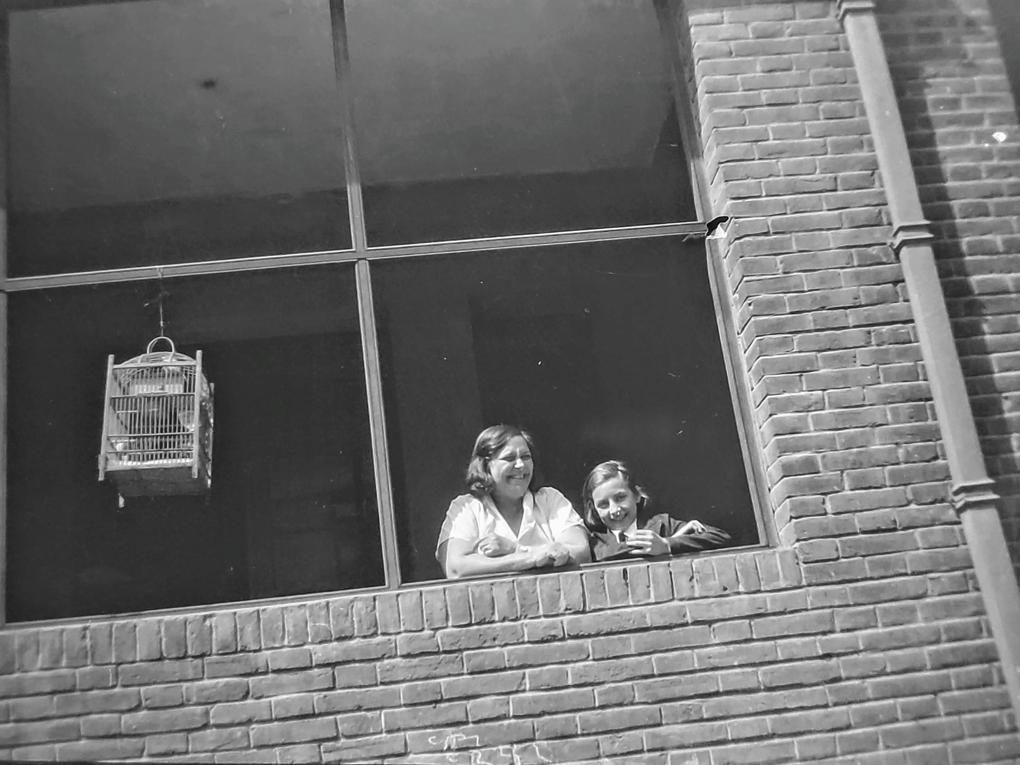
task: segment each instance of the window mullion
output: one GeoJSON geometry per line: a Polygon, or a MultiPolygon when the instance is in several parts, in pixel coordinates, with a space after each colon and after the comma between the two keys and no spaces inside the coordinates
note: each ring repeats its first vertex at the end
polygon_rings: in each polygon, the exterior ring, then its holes
{"type": "MultiPolygon", "coordinates": [[[[3,472],[0,482],[0,626],[6,623],[7,529],[7,376],[8,361],[7,356],[7,293],[0,293],[0,465],[3,472]]],[[[8,236],[7,213],[9,205],[8,195],[9,119],[9,14],[0,12],[0,280],[5,280],[7,271],[7,244],[8,236]]]]}
{"type": "MultiPolygon", "coordinates": [[[[362,348],[364,364],[378,516],[386,587],[393,588],[401,583],[392,487],[383,403],[380,359],[369,262],[360,258],[355,266],[362,348]]],[[[356,149],[351,73],[344,0],[330,0],[335,69],[340,102],[348,209],[353,249],[357,254],[364,254],[368,248],[362,191],[356,149]]]]}
{"type": "Polygon", "coordinates": [[[348,211],[354,250],[360,254],[367,250],[367,238],[359,167],[357,162],[350,61],[344,5],[344,0],[330,0],[330,8],[335,67],[339,97],[348,211]]]}
{"type": "Polygon", "coordinates": [[[386,586],[391,588],[400,585],[400,571],[392,485],[383,401],[380,357],[371,280],[370,263],[366,260],[359,260],[356,264],[356,274],[358,302],[372,444],[374,472],[386,586]]]}

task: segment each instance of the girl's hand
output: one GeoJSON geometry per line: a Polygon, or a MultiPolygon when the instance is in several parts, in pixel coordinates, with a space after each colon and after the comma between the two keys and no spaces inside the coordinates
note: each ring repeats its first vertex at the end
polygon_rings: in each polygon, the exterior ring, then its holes
{"type": "Polygon", "coordinates": [[[700,521],[692,520],[686,523],[677,531],[677,535],[691,534],[696,533],[704,533],[706,529],[704,525],[700,521]]]}
{"type": "Polygon", "coordinates": [[[631,547],[631,554],[638,556],[654,556],[670,554],[670,547],[668,541],[654,532],[649,530],[638,530],[627,537],[626,544],[631,547]]]}
{"type": "Polygon", "coordinates": [[[490,534],[479,541],[477,545],[478,552],[488,557],[500,557],[511,553],[516,550],[516,545],[512,541],[495,534],[490,534]]]}

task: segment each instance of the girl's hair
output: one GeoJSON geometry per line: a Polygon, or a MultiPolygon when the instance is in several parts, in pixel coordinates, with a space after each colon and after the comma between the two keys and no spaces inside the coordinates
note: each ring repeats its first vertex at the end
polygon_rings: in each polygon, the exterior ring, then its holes
{"type": "Polygon", "coordinates": [[[603,532],[608,531],[595,508],[592,494],[597,487],[613,479],[620,478],[637,497],[637,508],[640,513],[649,499],[649,495],[635,480],[629,468],[623,461],[611,460],[599,464],[589,473],[583,485],[582,492],[584,515],[584,520],[591,531],[603,532]]]}
{"type": "MultiPolygon", "coordinates": [[[[502,424],[488,427],[478,435],[466,473],[465,480],[468,491],[477,498],[481,499],[490,494],[494,483],[488,469],[490,460],[501,451],[509,441],[518,436],[524,439],[532,456],[533,465],[538,461],[534,441],[530,433],[516,426],[502,424]]],[[[533,467],[529,490],[535,491],[539,484],[537,469],[533,467]]]]}

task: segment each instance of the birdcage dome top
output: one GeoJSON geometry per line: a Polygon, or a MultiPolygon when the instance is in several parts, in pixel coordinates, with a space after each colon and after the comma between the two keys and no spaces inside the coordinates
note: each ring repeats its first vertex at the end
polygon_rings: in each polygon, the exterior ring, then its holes
{"type": "Polygon", "coordinates": [[[150,341],[145,353],[130,359],[117,365],[118,367],[164,365],[179,363],[184,364],[195,364],[195,359],[182,353],[178,353],[172,340],[168,337],[161,335],[150,341]],[[169,345],[169,350],[155,350],[156,344],[162,341],[169,345]]]}

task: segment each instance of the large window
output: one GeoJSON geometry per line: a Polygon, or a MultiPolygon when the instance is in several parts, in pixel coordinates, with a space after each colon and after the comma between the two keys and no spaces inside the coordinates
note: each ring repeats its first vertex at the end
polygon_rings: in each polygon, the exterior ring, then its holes
{"type": "Polygon", "coordinates": [[[762,542],[719,321],[697,203],[695,152],[683,148],[690,120],[676,102],[678,53],[666,1],[638,0],[124,0],[118,2],[21,0],[3,19],[6,129],[6,301],[6,621],[29,621],[409,584],[442,578],[433,550],[446,507],[458,492],[475,434],[497,421],[524,425],[537,436],[542,477],[578,504],[582,479],[593,464],[612,458],[628,460],[663,510],[723,527],[739,545],[762,542]],[[215,394],[213,480],[205,495],[122,497],[97,471],[107,357],[126,361],[162,333],[189,356],[201,351],[215,394]]]}

